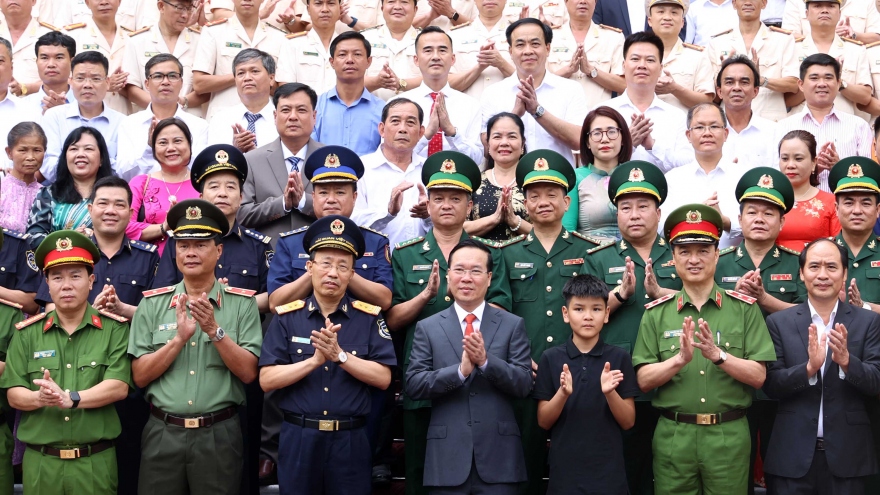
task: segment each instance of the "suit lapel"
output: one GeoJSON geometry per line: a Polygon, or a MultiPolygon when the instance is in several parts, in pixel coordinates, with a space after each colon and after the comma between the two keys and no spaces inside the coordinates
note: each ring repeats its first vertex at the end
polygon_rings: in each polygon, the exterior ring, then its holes
{"type": "Polygon", "coordinates": [[[287,184],[288,176],[287,168],[281,146],[280,138],[267,147],[266,156],[268,167],[272,172],[275,177],[282,192],[283,193],[287,184]]]}
{"type": "Polygon", "coordinates": [[[501,319],[501,315],[499,310],[487,304],[484,310],[483,319],[480,325],[480,332],[483,337],[484,343],[487,353],[490,346],[500,327],[501,319]]]}
{"type": "MultiPolygon", "coordinates": [[[[835,324],[841,324],[848,328],[849,328],[854,316],[851,305],[841,301],[838,305],[838,310],[832,323],[832,330],[835,324]]],[[[836,373],[840,366],[832,360],[832,354],[831,347],[828,345],[826,357],[826,373],[830,370],[836,373]]]]}
{"type": "Polygon", "coordinates": [[[796,327],[799,334],[804,345],[804,349],[809,357],[809,349],[808,345],[809,341],[809,327],[812,323],[808,304],[804,301],[798,308],[796,319],[796,327]]]}
{"type": "Polygon", "coordinates": [[[456,312],[454,306],[450,306],[447,310],[441,313],[443,317],[442,324],[443,329],[449,340],[454,352],[460,362],[462,356],[462,343],[463,335],[460,323],[456,312]]]}

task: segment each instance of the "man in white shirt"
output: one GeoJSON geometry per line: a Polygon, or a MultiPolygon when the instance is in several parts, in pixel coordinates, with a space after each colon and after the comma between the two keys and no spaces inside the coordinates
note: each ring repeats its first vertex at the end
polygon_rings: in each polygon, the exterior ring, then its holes
{"type": "Polygon", "coordinates": [[[37,56],[36,66],[42,83],[38,91],[27,95],[23,99],[35,109],[41,116],[47,109],[64,104],[76,102],[69,83],[71,68],[71,61],[76,52],[76,41],[71,37],[56,31],[52,31],[41,36],[35,45],[37,56]]]}
{"type": "Polygon", "coordinates": [[[676,167],[692,162],[694,158],[693,150],[686,141],[685,128],[685,113],[660,99],[654,91],[662,70],[663,42],[655,35],[644,31],[627,37],[624,44],[624,75],[627,87],[621,95],[608,101],[606,105],[620,112],[623,117],[629,121],[633,145],[632,160],[644,160],[654,164],[666,173],[676,167]]]}
{"type": "Polygon", "coordinates": [[[271,55],[256,49],[249,48],[238,53],[233,61],[233,73],[239,98],[241,102],[218,112],[209,121],[208,142],[212,144],[224,143],[233,145],[244,153],[277,139],[278,134],[274,121],[274,106],[271,99],[271,91],[275,84],[275,60],[271,55]]]}
{"type": "Polygon", "coordinates": [[[547,61],[552,40],[552,29],[535,18],[523,18],[507,27],[506,34],[512,61],[517,69],[513,75],[487,88],[482,97],[482,119],[481,130],[485,132],[487,122],[493,115],[503,112],[511,112],[521,116],[525,126],[525,139],[529,149],[548,149],[558,152],[574,165],[574,158],[571,150],[579,148],[581,126],[589,108],[584,93],[578,83],[558,76],[547,70],[547,61]]]}
{"type": "Polygon", "coordinates": [[[737,16],[732,4],[732,0],[697,0],[691,4],[686,17],[686,30],[685,41],[699,46],[707,46],[711,37],[730,29],[734,28],[737,22],[737,16]]]}
{"type": "Polygon", "coordinates": [[[416,36],[416,54],[414,58],[422,75],[422,84],[399,96],[411,100],[421,107],[424,117],[425,135],[419,140],[414,151],[424,158],[435,152],[443,150],[453,150],[466,154],[478,164],[483,161],[483,147],[480,138],[481,114],[478,100],[451,88],[448,82],[450,69],[454,65],[456,57],[453,51],[452,39],[447,33],[435,26],[428,26],[416,36]]]}
{"type": "Polygon", "coordinates": [[[289,35],[278,58],[276,78],[280,83],[296,82],[305,84],[320,94],[329,90],[336,84],[336,74],[330,63],[330,44],[336,35],[335,26],[340,17],[341,6],[339,0],[305,0],[310,20],[311,29],[289,35]]]}
{"type": "Polygon", "coordinates": [[[116,163],[116,174],[129,181],[137,175],[150,173],[160,167],[152,153],[152,130],[161,120],[169,118],[178,118],[188,125],[192,138],[190,163],[208,145],[207,121],[184,111],[178,102],[181,88],[183,84],[183,65],[172,55],[166,53],[154,56],[147,63],[145,69],[146,79],[145,86],[149,92],[151,102],[146,109],[125,118],[119,126],[119,145],[116,163]]]}
{"type": "Polygon", "coordinates": [[[735,188],[742,174],[730,158],[723,156],[723,146],[728,134],[726,118],[722,109],[713,103],[705,103],[693,106],[687,115],[687,136],[694,150],[695,160],[691,163],[677,168],[665,174],[669,189],[660,224],[664,225],[668,214],[683,205],[699,201],[718,210],[722,217],[723,231],[719,243],[720,249],[738,244],[741,240],[741,229],[738,223],[739,204],[735,194],[735,188]]]}
{"type": "Polygon", "coordinates": [[[838,110],[835,101],[839,90],[841,67],[838,61],[830,55],[818,53],[807,57],[801,62],[799,87],[804,96],[806,103],[804,110],[779,122],[777,128],[776,143],[786,133],[792,130],[806,130],[814,135],[819,146],[817,158],[820,170],[818,187],[827,192],[831,192],[828,185],[828,170],[841,158],[856,156],[871,157],[873,136],[869,125],[861,118],[838,110]]]}
{"type": "Polygon", "coordinates": [[[392,248],[398,243],[424,235],[430,227],[426,208],[421,208],[422,203],[426,206],[427,197],[421,181],[421,175],[424,159],[413,150],[422,138],[426,127],[421,125],[423,118],[423,111],[416,103],[405,98],[397,98],[386,104],[379,128],[383,141],[376,152],[362,157],[365,171],[358,184],[358,195],[352,219],[357,223],[385,233],[392,248]]]}
{"type": "Polygon", "coordinates": [[[110,158],[115,167],[117,153],[118,129],[125,115],[110,108],[104,99],[109,89],[109,60],[101,52],[89,50],[76,55],[71,62],[71,70],[70,83],[76,102],[55,107],[46,111],[40,123],[49,139],[43,166],[40,171],[44,185],[55,181],[55,170],[62,145],[71,131],[81,126],[93,127],[101,133],[107,145],[110,158]]]}
{"type": "MultiPolygon", "coordinates": [[[[9,91],[9,87],[13,80],[12,65],[13,67],[12,44],[7,40],[0,37],[0,93],[3,97],[0,101],[0,136],[7,136],[11,128],[22,121],[34,121],[39,122],[40,114],[33,106],[16,97],[9,91]]],[[[5,168],[11,167],[11,161],[4,155],[0,163],[0,167],[5,168]]]]}

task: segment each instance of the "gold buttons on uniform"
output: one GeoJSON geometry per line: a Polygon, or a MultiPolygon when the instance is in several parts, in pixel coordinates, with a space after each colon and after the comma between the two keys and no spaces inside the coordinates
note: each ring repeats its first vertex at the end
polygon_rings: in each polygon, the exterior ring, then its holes
{"type": "Polygon", "coordinates": [[[189,402],[188,400],[188,405],[191,405],[189,406],[193,405],[193,401],[191,399],[189,402]]]}
{"type": "Polygon", "coordinates": [[[700,375],[705,375],[705,371],[701,370],[700,371],[700,375]]]}
{"type": "Polygon", "coordinates": [[[107,282],[111,282],[111,280],[108,276],[106,279],[107,282]]]}
{"type": "Polygon", "coordinates": [[[246,269],[242,271],[242,274],[247,274],[247,270],[246,269]]]}
{"type": "Polygon", "coordinates": [[[549,261],[545,264],[547,264],[547,267],[552,267],[552,262],[549,261]]]}
{"type": "Polygon", "coordinates": [[[71,391],[69,389],[65,389],[65,392],[68,393],[71,391]]]}
{"type": "Polygon", "coordinates": [[[645,294],[645,298],[648,299],[651,297],[647,294],[645,294]]]}
{"type": "Polygon", "coordinates": [[[194,347],[196,346],[196,342],[191,342],[191,346],[194,347]]]}
{"type": "Polygon", "coordinates": [[[195,373],[194,369],[193,371],[192,369],[190,372],[190,375],[194,375],[195,373]]]}
{"type": "Polygon", "coordinates": [[[785,288],[783,286],[781,289],[780,287],[780,292],[784,293],[785,292],[785,288]]]}
{"type": "Polygon", "coordinates": [[[131,281],[132,285],[136,285],[136,281],[134,280],[131,281]]]}
{"type": "Polygon", "coordinates": [[[860,265],[858,264],[860,263],[857,262],[853,263],[854,268],[855,267],[857,267],[860,265]]]}
{"type": "Polygon", "coordinates": [[[302,349],[297,349],[297,354],[301,354],[302,353],[302,349]]]}
{"type": "Polygon", "coordinates": [[[66,368],[70,369],[72,366],[72,365],[68,363],[66,366],[66,368]]]}
{"type": "Polygon", "coordinates": [[[424,281],[423,279],[419,279],[418,283],[421,285],[425,282],[424,281]]]}
{"type": "Polygon", "coordinates": [[[41,372],[45,371],[45,369],[46,368],[42,367],[40,368],[41,372]]]}
{"type": "Polygon", "coordinates": [[[323,415],[326,415],[324,416],[328,415],[328,411],[324,410],[326,411],[323,411],[323,415]]]}
{"type": "Polygon", "coordinates": [[[451,300],[452,299],[448,296],[445,296],[445,300],[446,302],[450,302],[451,300]]]}
{"type": "Polygon", "coordinates": [[[725,345],[726,347],[730,347],[730,346],[729,342],[726,342],[725,345]]]}
{"type": "Polygon", "coordinates": [[[222,268],[222,264],[218,264],[218,268],[222,268]]]}
{"type": "Polygon", "coordinates": [[[675,349],[675,345],[673,345],[675,344],[671,345],[670,349],[673,350],[675,349]]]}
{"type": "Polygon", "coordinates": [[[551,317],[553,314],[552,310],[548,310],[546,313],[548,317],[551,317]]]}
{"type": "Polygon", "coordinates": [[[92,365],[90,366],[95,366],[96,364],[95,360],[94,362],[93,360],[90,364],[92,365]]]}
{"type": "Polygon", "coordinates": [[[67,422],[71,419],[69,417],[65,416],[64,419],[65,422],[67,422]]]}
{"type": "Polygon", "coordinates": [[[551,342],[553,341],[553,337],[552,336],[548,336],[546,340],[548,341],[546,342],[551,342]]]}
{"type": "Polygon", "coordinates": [[[324,369],[324,371],[329,371],[329,367],[327,366],[325,366],[324,369]]]}
{"type": "Polygon", "coordinates": [[[367,269],[368,267],[368,266],[365,262],[362,266],[363,269],[367,269]]]}
{"type": "Polygon", "coordinates": [[[521,274],[521,279],[525,279],[526,275],[525,277],[525,274],[521,274]]]}

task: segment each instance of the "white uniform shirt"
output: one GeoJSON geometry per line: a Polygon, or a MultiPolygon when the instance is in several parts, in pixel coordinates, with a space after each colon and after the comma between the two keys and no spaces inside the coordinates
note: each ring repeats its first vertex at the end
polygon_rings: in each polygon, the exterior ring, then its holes
{"type": "Polygon", "coordinates": [[[736,133],[728,124],[729,135],[723,146],[723,156],[736,161],[736,167],[743,172],[759,166],[778,168],[778,140],[774,140],[773,136],[777,136],[776,123],[753,114],[749,123],[740,133],[736,133]]]}
{"type": "MultiPolygon", "coordinates": [[[[158,24],[159,17],[158,4],[160,0],[122,0],[116,15],[116,22],[127,31],[132,32],[145,27],[154,26],[158,24]]],[[[165,8],[171,8],[167,4],[165,8]]]]}
{"type": "MultiPolygon", "coordinates": [[[[41,81],[39,75],[36,64],[36,56],[35,45],[39,37],[53,30],[51,26],[42,24],[37,18],[32,18],[25,30],[19,38],[13,45],[12,52],[13,72],[13,76],[16,81],[22,84],[27,84],[41,81]]],[[[4,18],[0,14],[0,36],[12,43],[12,38],[9,32],[9,27],[4,18]]]]}
{"type": "MultiPolygon", "coordinates": [[[[472,20],[478,17],[479,13],[474,0],[451,0],[451,5],[456,12],[465,17],[472,20]]],[[[440,15],[429,24],[437,26],[447,32],[454,26],[450,18],[440,15]]],[[[430,10],[432,6],[426,1],[418,2],[416,17],[430,10]]],[[[563,0],[557,0],[561,2],[563,0]]]]}
{"type": "Polygon", "coordinates": [[[60,28],[68,29],[65,27],[71,24],[84,22],[92,17],[91,11],[86,5],[84,0],[37,0],[32,11],[32,15],[42,21],[60,28]]]}
{"type": "MultiPolygon", "coordinates": [[[[119,148],[117,154],[117,160],[116,173],[122,178],[129,180],[138,175],[149,173],[160,168],[154,157],[150,146],[149,129],[154,116],[152,110],[149,108],[124,118],[119,126],[119,148]]],[[[186,123],[190,130],[193,140],[191,149],[192,153],[190,163],[207,145],[208,125],[205,120],[183,111],[179,105],[175,117],[186,123]]]]}
{"type": "Polygon", "coordinates": [[[543,13],[545,21],[553,28],[569,23],[570,18],[564,0],[508,0],[503,11],[504,19],[509,23],[516,22],[521,16],[523,7],[529,6],[529,17],[539,19],[543,13]]]}
{"type": "MultiPolygon", "coordinates": [[[[70,30],[68,34],[76,40],[76,53],[81,53],[85,51],[97,51],[104,55],[109,61],[109,67],[108,76],[113,74],[119,68],[125,69],[122,66],[128,37],[124,29],[117,25],[115,36],[111,43],[104,36],[93,21],[90,19],[85,22],[86,26],[70,30]]],[[[131,114],[131,106],[128,99],[118,93],[113,93],[108,91],[103,102],[112,109],[125,115],[131,114]]]]}
{"type": "MultiPolygon", "coordinates": [[[[850,25],[856,33],[862,33],[867,32],[880,34],[880,14],[877,10],[874,0],[846,0],[840,10],[841,14],[840,19],[844,20],[848,17],[850,21],[850,25]]],[[[782,27],[797,34],[806,35],[811,32],[810,26],[806,16],[806,5],[803,0],[786,0],[783,14],[782,27]]]]}
{"type": "MultiPolygon", "coordinates": [[[[662,63],[663,70],[670,73],[674,81],[681,85],[686,89],[705,94],[715,94],[715,88],[714,74],[711,64],[705,55],[703,47],[684,43],[677,37],[676,42],[669,54],[664,56],[662,63]]],[[[683,105],[672,93],[658,96],[659,99],[685,112],[689,110],[688,106],[683,105]]]]}
{"type": "Polygon", "coordinates": [[[310,30],[305,34],[297,33],[283,45],[278,61],[276,73],[276,81],[283,82],[298,82],[308,85],[319,95],[334,87],[336,83],[336,74],[329,61],[330,57],[329,46],[326,50],[319,36],[314,30],[310,30]]]}
{"type": "MultiPolygon", "coordinates": [[[[223,143],[232,145],[234,140],[232,126],[237,123],[247,130],[248,122],[245,115],[248,111],[244,104],[240,103],[230,108],[221,110],[208,121],[208,143],[217,144],[223,143]]],[[[254,122],[257,147],[268,144],[278,138],[278,133],[275,125],[274,114],[275,107],[270,99],[265,107],[257,113],[262,116],[254,122]]]]}
{"type": "MultiPolygon", "coordinates": [[[[617,28],[609,27],[602,27],[592,22],[583,43],[584,51],[590,64],[598,70],[606,72],[619,76],[623,76],[623,48],[624,38],[617,28]]],[[[553,37],[551,47],[551,52],[548,58],[548,69],[555,73],[569,64],[573,55],[577,50],[578,44],[571,30],[570,24],[566,24],[553,30],[553,37]]],[[[592,108],[612,98],[612,92],[601,86],[579,68],[570,78],[582,87],[588,104],[592,108]]]]}
{"type": "MultiPolygon", "coordinates": [[[[421,76],[421,72],[414,61],[415,52],[415,40],[419,31],[411,26],[400,41],[393,38],[388,28],[384,24],[363,31],[362,33],[371,45],[372,62],[365,75],[370,77],[378,75],[386,63],[399,78],[408,79],[421,76]]],[[[394,97],[396,93],[392,90],[381,88],[373,92],[374,95],[386,101],[394,97]]]]}
{"type": "Polygon", "coordinates": [[[706,46],[712,36],[734,27],[738,25],[738,15],[732,4],[732,0],[724,0],[720,5],[708,0],[698,0],[691,3],[686,14],[686,30],[685,41],[700,46],[706,46]]]}
{"type": "MultiPolygon", "coordinates": [[[[466,72],[477,65],[477,58],[481,47],[491,42],[495,43],[495,48],[507,62],[511,62],[509,47],[505,35],[506,28],[511,23],[502,17],[490,30],[477,18],[466,25],[452,29],[449,33],[453,41],[453,48],[456,55],[456,61],[451,72],[466,72]]],[[[471,85],[464,92],[470,96],[480,99],[486,87],[499,82],[505,78],[501,71],[497,68],[491,66],[484,69],[471,85]]]]}

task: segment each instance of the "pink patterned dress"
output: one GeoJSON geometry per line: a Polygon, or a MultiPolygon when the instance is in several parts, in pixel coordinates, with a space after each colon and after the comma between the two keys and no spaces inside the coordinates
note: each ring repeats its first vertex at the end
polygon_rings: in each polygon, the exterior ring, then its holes
{"type": "MultiPolygon", "coordinates": [[[[146,175],[140,175],[133,178],[129,183],[132,190],[132,219],[126,231],[126,235],[132,239],[140,239],[141,232],[151,225],[163,223],[171,205],[168,196],[175,196],[177,202],[189,199],[195,199],[199,197],[199,193],[193,188],[190,179],[180,182],[165,182],[160,179],[153,178],[146,175]],[[145,222],[137,222],[138,212],[144,207],[145,222]]],[[[166,241],[152,242],[158,246],[158,252],[161,257],[166,241]]]]}

